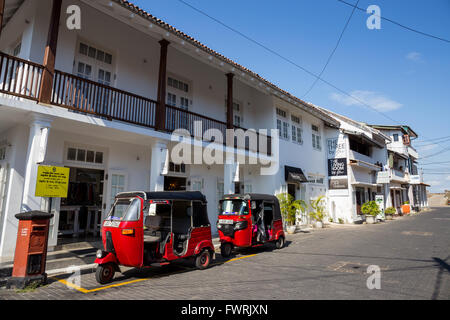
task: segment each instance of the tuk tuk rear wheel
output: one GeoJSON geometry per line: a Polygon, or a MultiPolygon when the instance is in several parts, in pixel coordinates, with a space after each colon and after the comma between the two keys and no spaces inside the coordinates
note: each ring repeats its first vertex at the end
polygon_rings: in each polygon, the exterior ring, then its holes
{"type": "Polygon", "coordinates": [[[232,254],[233,246],[231,243],[223,243],[220,248],[221,249],[221,253],[222,257],[226,258],[230,256],[232,254]]]}
{"type": "Polygon", "coordinates": [[[101,284],[105,284],[109,283],[113,279],[115,271],[115,267],[112,263],[108,263],[103,265],[99,265],[96,270],[96,278],[97,282],[101,284]]]}
{"type": "Polygon", "coordinates": [[[285,244],[285,240],[284,237],[280,236],[282,237],[279,237],[275,244],[277,249],[279,249],[283,248],[285,244]]]}
{"type": "Polygon", "coordinates": [[[195,267],[201,270],[205,269],[209,266],[211,259],[211,255],[209,251],[208,250],[204,250],[197,256],[195,260],[195,267]]]}

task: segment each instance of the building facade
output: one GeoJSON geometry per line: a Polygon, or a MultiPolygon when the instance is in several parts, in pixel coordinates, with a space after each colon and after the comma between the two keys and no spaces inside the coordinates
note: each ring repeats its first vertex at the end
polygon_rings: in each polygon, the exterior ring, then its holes
{"type": "Polygon", "coordinates": [[[50,225],[49,249],[66,242],[98,238],[102,220],[108,212],[118,192],[130,190],[188,190],[203,191],[208,201],[208,211],[214,234],[218,201],[224,193],[260,192],[273,194],[289,192],[299,199],[309,200],[326,193],[328,183],[324,139],[327,128],[338,128],[339,122],[318,108],[300,100],[249,70],[203,45],[198,41],[125,1],[107,1],[25,0],[5,2],[0,42],[0,258],[6,261],[14,255],[18,221],[13,215],[23,211],[42,210],[55,213],[50,225]],[[70,168],[68,198],[36,197],[37,169],[44,165],[70,168]],[[227,130],[256,129],[255,139],[247,138],[243,144],[225,144],[227,130]],[[67,7],[77,5],[82,13],[81,30],[66,27],[67,7]],[[180,161],[173,158],[180,146],[183,140],[192,152],[190,161],[180,161]],[[206,147],[216,151],[222,161],[207,163],[201,157],[206,147]],[[186,136],[172,135],[177,129],[184,129],[186,136]],[[291,173],[302,171],[303,179],[291,173]],[[263,169],[268,169],[269,174],[261,174],[263,169]]]}

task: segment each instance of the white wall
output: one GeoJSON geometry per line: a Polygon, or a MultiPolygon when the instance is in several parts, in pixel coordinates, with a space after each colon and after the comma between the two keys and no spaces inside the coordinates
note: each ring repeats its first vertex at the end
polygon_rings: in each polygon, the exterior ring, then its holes
{"type": "Polygon", "coordinates": [[[7,158],[4,160],[10,165],[10,171],[8,179],[7,194],[7,199],[5,205],[5,213],[0,222],[0,259],[11,258],[14,256],[15,245],[17,236],[18,221],[15,217],[16,214],[21,212],[21,207],[25,169],[25,162],[28,144],[29,127],[25,125],[18,125],[8,130],[0,135],[0,141],[5,139],[12,146],[7,148],[7,158]]]}

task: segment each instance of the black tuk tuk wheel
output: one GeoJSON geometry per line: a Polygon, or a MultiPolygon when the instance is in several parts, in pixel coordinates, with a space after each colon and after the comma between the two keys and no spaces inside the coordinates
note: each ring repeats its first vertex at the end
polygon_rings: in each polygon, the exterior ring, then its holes
{"type": "Polygon", "coordinates": [[[221,249],[221,253],[222,257],[226,258],[230,256],[232,254],[233,246],[231,243],[227,242],[228,243],[222,243],[220,249],[221,249]]]}
{"type": "Polygon", "coordinates": [[[277,249],[279,249],[283,248],[285,244],[285,240],[284,237],[280,236],[276,242],[275,244],[277,249]]]}
{"type": "Polygon", "coordinates": [[[99,265],[96,270],[96,278],[97,282],[101,284],[105,284],[109,283],[113,279],[115,271],[115,267],[114,267],[113,263],[108,263],[103,265],[99,265]]]}
{"type": "Polygon", "coordinates": [[[211,259],[211,255],[209,251],[208,250],[204,250],[196,257],[195,262],[195,267],[201,270],[205,269],[209,266],[211,259]]]}

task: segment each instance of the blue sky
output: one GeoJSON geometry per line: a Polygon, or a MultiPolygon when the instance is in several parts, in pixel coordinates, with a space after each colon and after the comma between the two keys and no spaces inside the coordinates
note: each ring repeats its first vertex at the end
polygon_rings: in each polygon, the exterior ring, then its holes
{"type": "MultiPolygon", "coordinates": [[[[306,92],[314,81],[314,77],[295,67],[176,0],[155,1],[134,0],[133,3],[197,39],[211,48],[245,66],[300,98],[363,122],[378,124],[408,124],[421,136],[416,142],[450,135],[450,43],[423,36],[382,20],[380,30],[369,30],[366,25],[367,13],[356,10],[336,51],[322,78],[371,105],[398,122],[393,122],[380,114],[357,103],[320,80],[306,97],[306,92]]],[[[183,0],[259,42],[314,73],[319,74],[333,49],[351,12],[352,8],[336,0],[286,0],[282,1],[254,0],[232,0],[222,1],[200,0],[183,0]]],[[[365,9],[370,5],[379,5],[382,16],[418,30],[450,40],[450,0],[419,1],[395,0],[361,0],[358,6],[365,9]]],[[[431,192],[450,189],[450,150],[442,154],[425,159],[423,163],[449,161],[449,164],[424,165],[425,180],[432,184],[431,192]]],[[[418,150],[422,156],[432,155],[446,146],[450,147],[450,140],[436,145],[425,143],[418,150]]],[[[346,0],[352,4],[357,0],[346,0]]]]}

